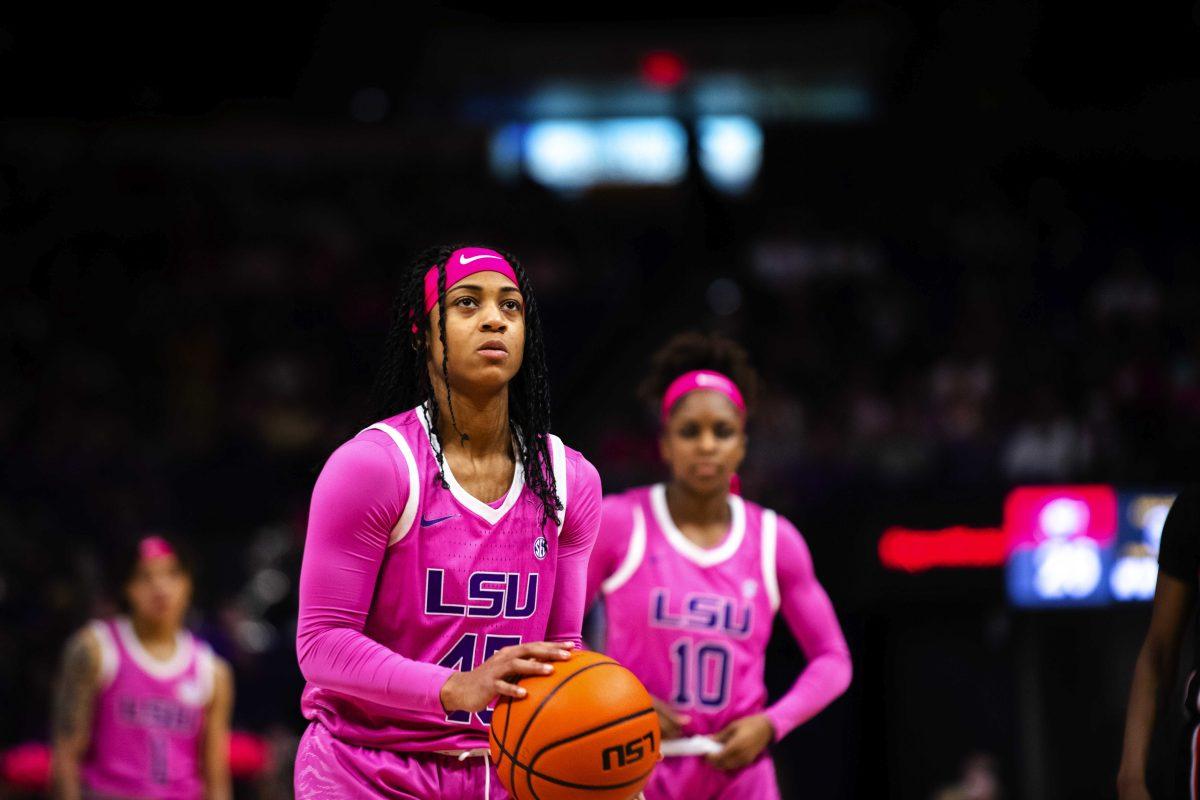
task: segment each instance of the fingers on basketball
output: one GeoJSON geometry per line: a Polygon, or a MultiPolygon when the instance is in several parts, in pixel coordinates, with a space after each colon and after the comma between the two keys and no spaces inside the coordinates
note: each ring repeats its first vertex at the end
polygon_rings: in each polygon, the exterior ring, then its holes
{"type": "Polygon", "coordinates": [[[594,800],[628,800],[639,794],[660,757],[661,735],[658,716],[644,687],[628,670],[606,656],[585,651],[556,666],[553,674],[521,678],[520,685],[528,690],[528,696],[520,701],[499,700],[492,719],[489,746],[500,780],[515,800],[563,800],[584,797],[594,800]]]}

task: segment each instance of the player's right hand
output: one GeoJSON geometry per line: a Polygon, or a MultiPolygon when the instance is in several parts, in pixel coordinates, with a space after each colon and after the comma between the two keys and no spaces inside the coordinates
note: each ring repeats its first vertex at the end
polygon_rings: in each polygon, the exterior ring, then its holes
{"type": "Polygon", "coordinates": [[[569,660],[574,643],[535,642],[516,645],[502,648],[473,670],[456,672],[447,679],[440,691],[440,699],[447,713],[458,711],[476,712],[485,709],[497,695],[521,699],[527,691],[510,680],[521,676],[546,675],[554,672],[550,662],[569,660]]]}
{"type": "Polygon", "coordinates": [[[660,724],[661,733],[664,740],[680,738],[683,734],[682,728],[691,721],[690,716],[677,712],[664,702],[656,697],[652,697],[652,705],[658,716],[660,724]]]}

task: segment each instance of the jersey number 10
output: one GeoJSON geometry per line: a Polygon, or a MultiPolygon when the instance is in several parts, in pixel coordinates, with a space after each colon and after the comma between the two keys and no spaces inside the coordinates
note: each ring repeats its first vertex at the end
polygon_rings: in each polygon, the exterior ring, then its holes
{"type": "Polygon", "coordinates": [[[673,706],[683,708],[697,707],[713,711],[721,709],[728,703],[731,683],[733,654],[726,645],[718,642],[696,642],[690,638],[682,638],[675,641],[670,648],[673,674],[673,694],[671,701],[673,706]]]}

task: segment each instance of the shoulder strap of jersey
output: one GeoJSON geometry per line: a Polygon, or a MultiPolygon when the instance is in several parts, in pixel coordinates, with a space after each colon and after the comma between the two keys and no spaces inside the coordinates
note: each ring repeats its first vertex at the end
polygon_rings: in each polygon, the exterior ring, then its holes
{"type": "Polygon", "coordinates": [[[100,689],[107,688],[115,677],[120,659],[119,652],[110,623],[100,620],[92,620],[88,625],[88,629],[96,640],[100,651],[100,661],[98,677],[98,685],[100,689]]]}
{"type": "Polygon", "coordinates": [[[557,530],[560,535],[565,524],[568,495],[567,468],[565,446],[559,437],[553,434],[548,434],[553,473],[557,497],[562,508],[559,512],[557,530]]]}
{"type": "Polygon", "coordinates": [[[195,637],[196,676],[200,691],[200,698],[203,705],[207,706],[213,697],[215,685],[215,655],[210,645],[205,641],[195,637]]]}
{"type": "Polygon", "coordinates": [[[377,422],[363,430],[378,430],[388,435],[399,449],[406,464],[409,482],[408,496],[400,518],[392,530],[388,543],[389,547],[404,538],[411,530],[416,519],[419,502],[420,484],[416,462],[411,447],[401,434],[393,427],[383,422],[377,422]]]}
{"type": "Polygon", "coordinates": [[[761,551],[761,560],[763,573],[764,587],[771,605],[772,612],[778,611],[780,604],[780,591],[776,566],[777,540],[777,513],[770,509],[763,509],[760,525],[762,538],[761,551]]]}
{"type": "Polygon", "coordinates": [[[606,579],[601,583],[601,590],[605,595],[610,594],[620,588],[634,575],[644,559],[647,541],[646,522],[641,502],[634,504],[632,511],[632,528],[628,545],[626,549],[625,556],[618,568],[606,579]]]}

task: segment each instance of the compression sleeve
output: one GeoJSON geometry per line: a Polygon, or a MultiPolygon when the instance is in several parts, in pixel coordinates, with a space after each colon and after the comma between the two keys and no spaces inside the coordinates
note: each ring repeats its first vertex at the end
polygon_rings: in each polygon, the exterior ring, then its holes
{"type": "Polygon", "coordinates": [[[810,551],[799,533],[788,520],[779,516],[777,532],[777,572],[780,590],[781,610],[789,627],[808,660],[808,664],[785,695],[767,709],[766,714],[774,726],[777,741],[822,710],[847,689],[851,680],[852,668],[849,650],[828,596],[815,577],[810,551]]]}
{"type": "Polygon", "coordinates": [[[587,600],[588,564],[600,525],[602,492],[600,478],[596,468],[581,455],[574,451],[567,451],[567,499],[566,514],[559,540],[554,594],[547,626],[547,640],[558,642],[573,641],[577,647],[582,647],[581,629],[587,600]]]}
{"type": "Polygon", "coordinates": [[[441,713],[440,689],[453,670],[402,656],[363,634],[390,535],[407,499],[408,481],[400,479],[398,467],[384,444],[362,437],[344,443],[329,459],[318,478],[313,493],[299,586],[299,612],[296,645],[300,669],[306,680],[318,686],[393,707],[441,713]]]}

